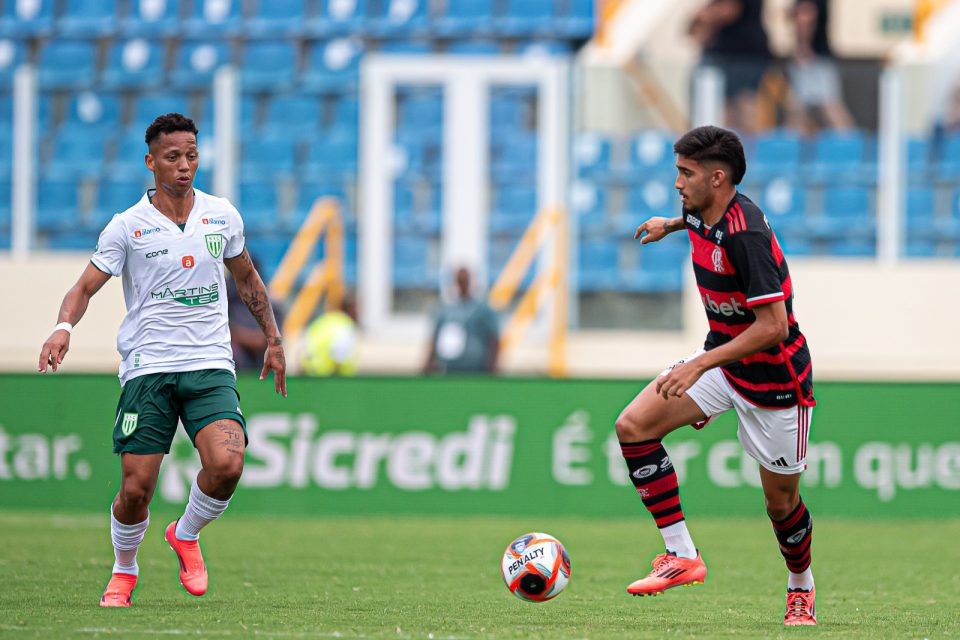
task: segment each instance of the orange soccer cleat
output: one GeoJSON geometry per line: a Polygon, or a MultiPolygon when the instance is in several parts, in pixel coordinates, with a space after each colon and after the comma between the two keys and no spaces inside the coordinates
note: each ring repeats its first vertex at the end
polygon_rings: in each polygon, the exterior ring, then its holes
{"type": "Polygon", "coordinates": [[[165,539],[176,554],[180,563],[179,575],[180,581],[188,593],[197,596],[203,595],[207,591],[208,578],[198,541],[186,541],[177,539],[175,535],[177,520],[168,525],[165,531],[165,539]]]}
{"type": "Polygon", "coordinates": [[[138,579],[136,575],[120,573],[113,573],[105,589],[100,601],[100,606],[105,607],[130,607],[132,595],[138,579]]]}
{"type": "Polygon", "coordinates": [[[786,611],[784,619],[784,625],[789,626],[812,626],[817,625],[815,600],[815,587],[809,590],[797,589],[788,589],[786,596],[786,611]]]}
{"type": "Polygon", "coordinates": [[[706,577],[707,569],[699,552],[696,558],[692,559],[682,558],[671,552],[666,552],[655,557],[652,563],[653,569],[646,577],[634,582],[627,587],[627,592],[636,596],[645,596],[658,595],[671,588],[679,586],[690,586],[703,583],[706,577]]]}

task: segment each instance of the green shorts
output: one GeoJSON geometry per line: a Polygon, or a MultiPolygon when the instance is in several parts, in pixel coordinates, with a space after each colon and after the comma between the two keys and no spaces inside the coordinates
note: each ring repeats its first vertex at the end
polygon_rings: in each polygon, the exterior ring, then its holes
{"type": "Polygon", "coordinates": [[[140,454],[169,453],[179,420],[183,423],[187,434],[194,443],[196,435],[203,427],[219,419],[232,419],[240,423],[247,438],[245,420],[240,410],[235,375],[230,371],[218,368],[195,371],[147,374],[130,379],[124,384],[118,405],[113,436],[115,454],[127,452],[140,454]]]}

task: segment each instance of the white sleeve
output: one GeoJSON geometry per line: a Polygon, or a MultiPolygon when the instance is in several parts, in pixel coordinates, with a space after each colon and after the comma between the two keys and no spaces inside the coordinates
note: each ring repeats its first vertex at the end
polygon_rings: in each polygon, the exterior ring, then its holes
{"type": "Polygon", "coordinates": [[[233,258],[238,256],[242,253],[245,246],[244,227],[243,221],[239,213],[235,208],[231,207],[231,220],[229,236],[226,242],[226,246],[224,250],[224,258],[233,258]]]}
{"type": "Polygon", "coordinates": [[[127,236],[125,228],[121,220],[120,214],[116,214],[106,226],[99,236],[98,243],[91,261],[98,269],[115,277],[120,277],[125,263],[127,248],[127,236]]]}

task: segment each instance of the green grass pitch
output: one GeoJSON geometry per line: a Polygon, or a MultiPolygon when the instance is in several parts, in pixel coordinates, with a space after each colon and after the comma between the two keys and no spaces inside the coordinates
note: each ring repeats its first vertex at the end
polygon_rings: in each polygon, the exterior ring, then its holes
{"type": "Polygon", "coordinates": [[[171,517],[155,514],[140,553],[140,580],[131,609],[101,609],[96,605],[113,563],[106,516],[0,512],[0,638],[434,638],[521,638],[564,639],[806,637],[857,638],[941,638],[960,637],[960,521],[815,520],[814,568],[817,581],[819,628],[783,628],[785,569],[768,522],[763,519],[695,519],[688,522],[710,569],[705,585],[671,591],[657,598],[632,598],[624,592],[625,585],[645,572],[662,543],[646,513],[622,520],[412,517],[350,517],[272,520],[230,513],[204,531],[201,539],[210,572],[210,592],[200,599],[189,596],[178,583],[175,557],[162,540],[162,530],[171,517]],[[499,576],[500,555],[511,538],[530,530],[547,531],[564,542],[572,558],[572,579],[567,591],[545,604],[524,603],[507,592],[499,576]]]}

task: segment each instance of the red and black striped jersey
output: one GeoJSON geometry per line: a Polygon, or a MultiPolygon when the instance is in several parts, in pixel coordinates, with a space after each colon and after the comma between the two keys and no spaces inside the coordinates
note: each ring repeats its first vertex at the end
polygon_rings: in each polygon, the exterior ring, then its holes
{"type": "Polygon", "coordinates": [[[734,389],[753,404],[770,408],[783,408],[798,405],[813,406],[812,363],[806,339],[801,332],[793,312],[793,289],[787,263],[775,235],[762,211],[745,195],[738,193],[731,201],[723,218],[712,227],[707,227],[699,212],[684,212],[684,223],[691,241],[691,253],[695,276],[710,328],[703,348],[710,350],[730,341],[747,329],[757,319],[751,309],[758,305],[784,300],[789,326],[789,338],[773,347],[721,367],[734,389]]]}

